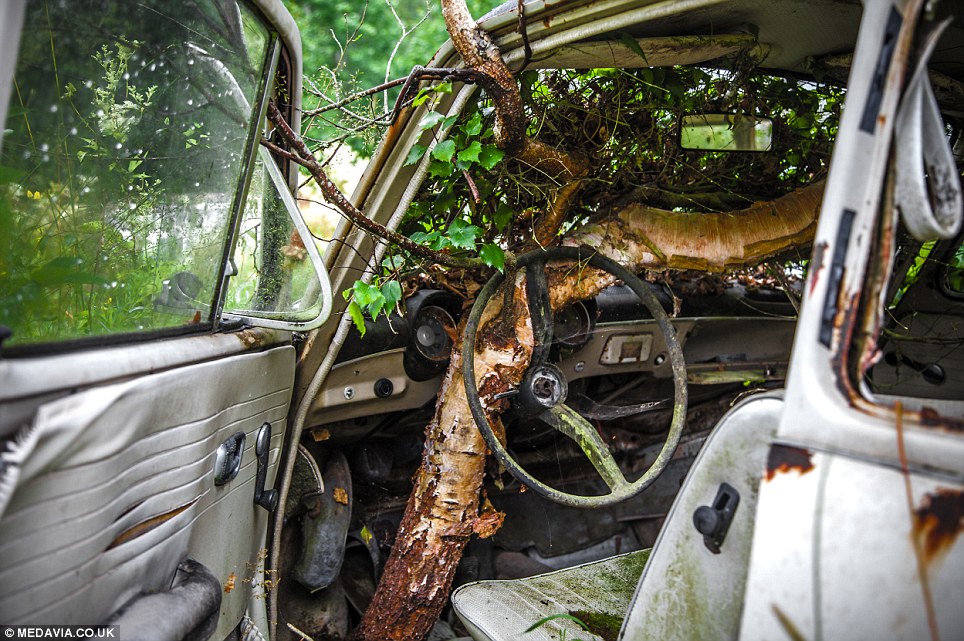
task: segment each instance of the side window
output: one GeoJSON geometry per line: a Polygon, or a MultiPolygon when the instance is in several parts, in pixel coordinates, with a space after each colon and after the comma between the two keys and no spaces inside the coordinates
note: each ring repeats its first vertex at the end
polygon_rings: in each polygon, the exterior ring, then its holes
{"type": "Polygon", "coordinates": [[[215,321],[236,198],[254,141],[253,114],[268,65],[271,36],[266,24],[245,5],[231,2],[175,3],[159,0],[108,3],[92,0],[28,2],[0,156],[0,323],[13,331],[5,346],[18,346],[121,333],[147,332],[215,321]]]}
{"type": "Polygon", "coordinates": [[[254,324],[285,329],[313,328],[329,316],[331,304],[330,283],[322,266],[322,260],[313,237],[304,222],[281,173],[267,149],[260,148],[240,223],[239,236],[232,263],[233,275],[229,282],[228,295],[224,309],[226,318],[241,317],[252,319],[254,324]]]}

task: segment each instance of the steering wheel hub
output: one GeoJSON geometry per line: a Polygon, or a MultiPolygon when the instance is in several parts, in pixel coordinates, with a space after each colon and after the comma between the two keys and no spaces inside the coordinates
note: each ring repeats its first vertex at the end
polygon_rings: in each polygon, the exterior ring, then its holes
{"type": "Polygon", "coordinates": [[[530,368],[522,380],[519,390],[519,394],[516,398],[516,409],[527,415],[537,415],[548,409],[565,402],[568,392],[568,383],[562,371],[554,365],[547,363],[530,368]]]}

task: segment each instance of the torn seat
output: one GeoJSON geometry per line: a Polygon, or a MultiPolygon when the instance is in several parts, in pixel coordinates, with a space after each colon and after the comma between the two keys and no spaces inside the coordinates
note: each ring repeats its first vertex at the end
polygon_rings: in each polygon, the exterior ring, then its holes
{"type": "Polygon", "coordinates": [[[451,596],[454,608],[475,641],[546,641],[564,638],[609,641],[732,639],[738,636],[761,477],[783,408],[782,391],[749,396],[729,411],[711,433],[688,473],[652,551],[639,551],[526,579],[475,582],[461,587],[451,596]],[[556,614],[576,617],[591,630],[587,632],[567,616],[556,617],[526,634],[533,625],[556,614]]]}

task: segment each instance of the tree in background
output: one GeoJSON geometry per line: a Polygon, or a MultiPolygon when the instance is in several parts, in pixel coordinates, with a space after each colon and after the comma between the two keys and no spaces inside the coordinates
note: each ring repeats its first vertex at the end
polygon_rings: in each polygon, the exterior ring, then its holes
{"type": "MultiPolygon", "coordinates": [[[[398,86],[374,93],[363,100],[351,101],[341,108],[310,116],[316,109],[326,107],[355,93],[405,76],[417,65],[425,64],[445,40],[445,27],[439,4],[433,0],[284,0],[301,31],[306,82],[304,108],[308,116],[303,128],[304,135],[325,149],[332,148],[343,138],[350,148],[363,157],[370,156],[380,136],[379,121],[382,125],[398,94],[398,86]]],[[[479,15],[499,3],[494,0],[471,0],[468,5],[479,15]]]]}

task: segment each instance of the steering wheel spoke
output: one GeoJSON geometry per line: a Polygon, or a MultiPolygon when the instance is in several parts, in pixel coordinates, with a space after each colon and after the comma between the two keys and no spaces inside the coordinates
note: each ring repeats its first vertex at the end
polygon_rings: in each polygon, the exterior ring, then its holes
{"type": "Polygon", "coordinates": [[[552,315],[548,292],[548,287],[545,269],[545,263],[537,263],[529,266],[526,270],[526,295],[534,340],[534,345],[531,365],[541,365],[546,361],[553,336],[552,315]]]}
{"type": "Polygon", "coordinates": [[[572,409],[563,403],[555,406],[539,415],[540,419],[558,431],[566,435],[577,444],[613,493],[620,493],[629,483],[625,478],[603,439],[594,426],[572,409]]]}

